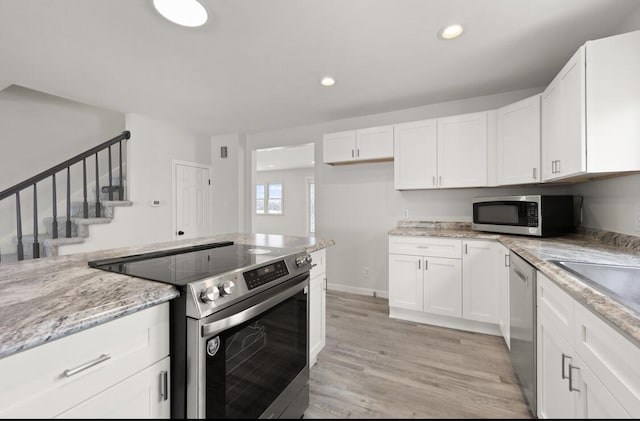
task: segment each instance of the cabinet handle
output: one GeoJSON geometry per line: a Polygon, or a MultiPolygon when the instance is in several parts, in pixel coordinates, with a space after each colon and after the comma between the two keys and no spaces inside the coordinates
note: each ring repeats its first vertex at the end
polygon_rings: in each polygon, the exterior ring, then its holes
{"type": "Polygon", "coordinates": [[[166,371],[161,371],[160,374],[160,394],[161,400],[165,401],[168,400],[169,396],[168,377],[168,372],[166,371]]]}
{"type": "Polygon", "coordinates": [[[356,157],[360,158],[359,157],[359,148],[357,148],[356,151],[356,157]]]}
{"type": "Polygon", "coordinates": [[[110,359],[112,357],[108,354],[103,354],[94,360],[72,369],[68,369],[63,372],[64,377],[70,377],[88,369],[104,362],[110,359]]]}
{"type": "Polygon", "coordinates": [[[467,254],[468,254],[468,244],[465,244],[464,247],[464,253],[467,254]]]}
{"type": "Polygon", "coordinates": [[[570,362],[572,361],[572,357],[568,356],[563,353],[562,354],[562,379],[569,379],[569,375],[568,377],[565,373],[565,365],[566,367],[565,361],[567,358],[570,362]]]}
{"type": "Polygon", "coordinates": [[[421,268],[421,261],[419,258],[418,263],[418,270],[422,269],[421,268]]]}
{"type": "Polygon", "coordinates": [[[354,149],[352,149],[352,158],[356,157],[355,156],[354,149]]]}
{"type": "Polygon", "coordinates": [[[432,185],[435,186],[436,184],[436,178],[435,174],[432,178],[432,185]]]}
{"type": "Polygon", "coordinates": [[[536,180],[537,178],[537,168],[534,167],[532,173],[533,171],[533,179],[536,180]]]}
{"type": "Polygon", "coordinates": [[[424,270],[427,270],[428,268],[428,262],[425,258],[425,261],[424,270]]]}
{"type": "Polygon", "coordinates": [[[555,167],[556,169],[556,162],[554,159],[552,162],[552,173],[555,174],[556,172],[555,167]]]}
{"type": "Polygon", "coordinates": [[[561,173],[561,160],[558,160],[557,163],[556,167],[557,171],[557,173],[561,173]]]}
{"type": "Polygon", "coordinates": [[[325,278],[327,277],[323,278],[323,288],[325,292],[327,289],[327,278],[325,278]]]}
{"type": "Polygon", "coordinates": [[[510,265],[510,256],[509,254],[505,254],[505,260],[504,265],[505,263],[505,267],[509,267],[510,265]]]}
{"type": "Polygon", "coordinates": [[[570,364],[569,365],[569,390],[570,392],[577,391],[575,392],[580,392],[580,389],[576,388],[574,388],[573,383],[573,371],[571,370],[575,369],[579,371],[579,367],[574,366],[570,364]]]}

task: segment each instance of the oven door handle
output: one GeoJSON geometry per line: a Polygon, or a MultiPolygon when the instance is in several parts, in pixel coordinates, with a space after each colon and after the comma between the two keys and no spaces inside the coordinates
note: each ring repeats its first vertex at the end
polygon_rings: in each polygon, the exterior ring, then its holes
{"type": "Polygon", "coordinates": [[[307,287],[308,282],[302,282],[271,297],[264,301],[237,313],[223,319],[208,323],[202,326],[202,336],[207,337],[216,335],[226,330],[241,324],[247,321],[282,302],[295,295],[307,287]]]}

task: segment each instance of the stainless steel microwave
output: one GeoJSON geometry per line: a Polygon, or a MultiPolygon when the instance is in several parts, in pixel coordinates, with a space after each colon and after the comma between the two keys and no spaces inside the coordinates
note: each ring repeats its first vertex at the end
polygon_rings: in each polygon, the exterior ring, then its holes
{"type": "Polygon", "coordinates": [[[473,199],[473,218],[472,229],[482,231],[535,236],[543,237],[564,234],[574,232],[580,220],[582,197],[569,195],[527,195],[523,196],[510,196],[477,198],[473,199]]]}

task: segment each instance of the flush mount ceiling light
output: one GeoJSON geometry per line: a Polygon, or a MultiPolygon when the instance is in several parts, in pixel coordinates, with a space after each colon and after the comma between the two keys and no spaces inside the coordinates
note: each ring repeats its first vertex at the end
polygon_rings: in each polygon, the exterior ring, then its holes
{"type": "Polygon", "coordinates": [[[322,79],[320,82],[322,86],[328,87],[332,86],[336,83],[334,79],[331,77],[328,76],[323,78],[322,79]]]}
{"type": "Polygon", "coordinates": [[[202,25],[208,20],[208,13],[202,4],[196,0],[153,0],[153,4],[157,11],[165,18],[170,21],[179,25],[190,27],[197,27],[202,25]]]}
{"type": "Polygon", "coordinates": [[[457,24],[453,24],[446,27],[439,32],[438,36],[442,39],[447,40],[455,38],[459,36],[463,33],[464,29],[461,25],[457,24]]]}

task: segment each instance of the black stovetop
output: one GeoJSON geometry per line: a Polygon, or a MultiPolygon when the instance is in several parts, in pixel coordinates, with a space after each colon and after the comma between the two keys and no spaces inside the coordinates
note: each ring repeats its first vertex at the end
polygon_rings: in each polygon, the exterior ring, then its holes
{"type": "Polygon", "coordinates": [[[214,276],[259,263],[265,260],[265,256],[275,257],[279,254],[272,249],[228,242],[215,243],[136,255],[88,262],[91,267],[150,280],[158,281],[178,286],[184,286],[191,282],[214,276]]]}

